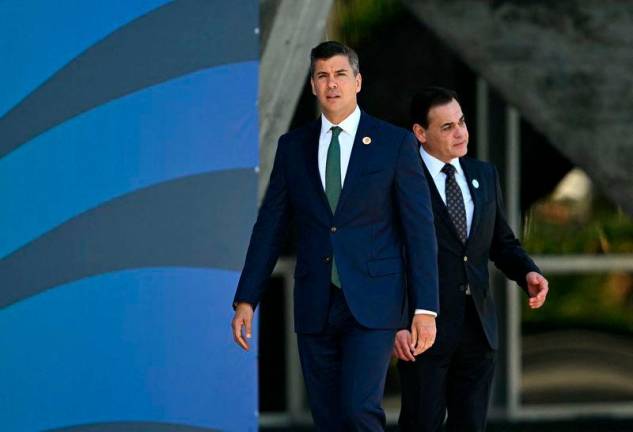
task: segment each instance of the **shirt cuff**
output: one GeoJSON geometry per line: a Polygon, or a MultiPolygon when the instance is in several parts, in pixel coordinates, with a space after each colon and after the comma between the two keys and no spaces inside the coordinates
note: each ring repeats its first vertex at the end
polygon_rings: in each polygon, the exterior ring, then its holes
{"type": "Polygon", "coordinates": [[[423,314],[426,315],[430,315],[434,317],[437,317],[437,313],[435,312],[423,309],[416,309],[415,311],[415,315],[423,314]]]}

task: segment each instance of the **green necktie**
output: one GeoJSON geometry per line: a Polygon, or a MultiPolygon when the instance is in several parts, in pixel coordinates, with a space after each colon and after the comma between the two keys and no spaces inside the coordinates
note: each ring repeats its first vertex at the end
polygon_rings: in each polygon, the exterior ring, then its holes
{"type": "MultiPolygon", "coordinates": [[[[327,154],[325,178],[325,191],[332,213],[335,212],[341,191],[340,145],[338,137],[342,130],[338,125],[331,128],[332,137],[327,154]]],[[[335,262],[334,256],[332,259],[331,282],[335,285],[340,288],[341,284],[335,262]]]]}

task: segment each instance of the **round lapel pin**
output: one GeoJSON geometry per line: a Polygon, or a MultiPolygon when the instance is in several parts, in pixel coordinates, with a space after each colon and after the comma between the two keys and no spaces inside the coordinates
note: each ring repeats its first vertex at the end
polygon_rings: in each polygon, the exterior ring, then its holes
{"type": "Polygon", "coordinates": [[[473,179],[472,182],[473,187],[476,189],[480,188],[479,187],[479,183],[477,179],[473,179]]]}
{"type": "Polygon", "coordinates": [[[362,138],[362,143],[366,145],[369,145],[372,141],[370,137],[366,136],[362,138]]]}

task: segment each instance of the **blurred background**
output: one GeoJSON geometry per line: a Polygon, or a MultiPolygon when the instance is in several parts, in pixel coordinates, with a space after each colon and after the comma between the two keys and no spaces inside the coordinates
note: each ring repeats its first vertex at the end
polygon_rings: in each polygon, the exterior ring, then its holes
{"type": "MultiPolygon", "coordinates": [[[[340,40],[358,51],[363,84],[358,104],[371,114],[407,128],[410,96],[424,85],[441,85],[458,91],[470,133],[469,156],[492,161],[500,171],[508,218],[518,236],[550,281],[550,293],[545,307],[531,311],[521,290],[494,271],[493,281],[503,341],[500,351],[490,416],[490,430],[589,431],[633,431],[633,178],[630,174],[633,163],[633,80],[631,76],[633,37],[633,2],[577,0],[343,0],[304,2],[266,0],[261,2],[262,68],[260,76],[261,160],[260,194],[265,185],[278,134],[312,120],[318,112],[306,74],[309,49],[323,39],[340,40]]],[[[291,305],[293,250],[290,240],[260,310],[260,424],[267,430],[299,430],[310,421],[292,331],[291,305]]],[[[394,367],[389,372],[385,401],[389,423],[395,425],[399,409],[399,381],[394,367]]]]}
{"type": "MultiPolygon", "coordinates": [[[[259,310],[253,349],[245,354],[233,343],[228,324],[232,316],[231,303],[258,203],[266,187],[279,135],[318,117],[308,78],[309,50],[323,40],[338,39],[357,50],[364,84],[358,100],[365,112],[407,128],[410,96],[424,85],[439,85],[457,90],[470,132],[469,156],[493,162],[500,172],[508,220],[551,283],[545,307],[531,311],[521,290],[493,270],[492,283],[499,314],[501,341],[490,411],[490,431],[633,431],[633,18],[633,0],[155,0],[95,1],[0,0],[0,431],[279,431],[310,430],[311,423],[296,347],[292,313],[294,252],[291,232],[259,310]]],[[[384,402],[390,429],[395,431],[401,386],[394,368],[390,368],[384,402]]]]}

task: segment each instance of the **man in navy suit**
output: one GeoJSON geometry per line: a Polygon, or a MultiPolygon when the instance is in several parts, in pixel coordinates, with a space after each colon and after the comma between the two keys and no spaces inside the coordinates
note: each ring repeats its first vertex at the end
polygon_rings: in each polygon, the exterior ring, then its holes
{"type": "Polygon", "coordinates": [[[385,379],[395,334],[407,312],[407,302],[419,313],[411,320],[412,348],[416,354],[428,349],[435,337],[435,316],[438,310],[437,249],[428,187],[417,152],[417,142],[410,132],[369,116],[358,108],[356,97],[361,88],[358,58],[353,50],[337,42],[324,42],[311,51],[310,81],[323,116],[316,121],[280,137],[268,188],[254,227],[244,267],[234,299],[235,314],[232,324],[234,340],[247,350],[253,313],[280,252],[283,237],[290,218],[294,219],[298,233],[294,294],[294,315],[301,363],[314,422],[319,431],[384,431],[385,417],[381,405],[385,379]]]}
{"type": "Polygon", "coordinates": [[[432,348],[420,355],[411,350],[410,331],[398,331],[393,351],[400,360],[398,366],[402,387],[402,400],[399,424],[402,431],[435,432],[440,430],[448,410],[447,430],[454,432],[484,431],[491,383],[495,364],[495,352],[498,346],[496,313],[488,278],[488,264],[489,258],[509,278],[517,282],[528,294],[530,308],[541,308],[546,298],[549,284],[515,237],[505,218],[497,173],[493,165],[466,157],[469,134],[462,111],[454,91],[431,86],[414,97],[411,106],[412,129],[421,146],[419,150],[430,189],[438,244],[438,261],[441,313],[437,322],[437,339],[432,348]]]}

